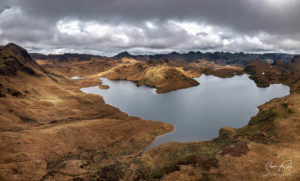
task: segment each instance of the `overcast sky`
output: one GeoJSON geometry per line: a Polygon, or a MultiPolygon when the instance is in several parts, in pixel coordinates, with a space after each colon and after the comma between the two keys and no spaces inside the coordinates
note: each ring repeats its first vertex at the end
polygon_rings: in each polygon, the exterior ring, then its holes
{"type": "Polygon", "coordinates": [[[165,53],[173,51],[185,52],[190,51],[203,51],[256,52],[260,53],[271,52],[300,53],[300,0],[294,0],[0,0],[0,44],[5,44],[11,42],[17,43],[32,52],[49,53],[57,53],[74,52],[106,55],[110,56],[122,51],[128,51],[133,54],[144,54],[165,53]]]}

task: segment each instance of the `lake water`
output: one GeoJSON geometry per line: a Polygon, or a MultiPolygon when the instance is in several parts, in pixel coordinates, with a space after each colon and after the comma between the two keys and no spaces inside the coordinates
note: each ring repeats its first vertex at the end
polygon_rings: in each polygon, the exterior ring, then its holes
{"type": "Polygon", "coordinates": [[[238,128],[247,124],[250,118],[258,112],[257,106],[263,104],[271,99],[285,96],[289,94],[289,87],[281,84],[273,84],[267,88],[258,88],[254,82],[246,75],[236,76],[232,78],[222,78],[204,75],[196,79],[200,84],[199,86],[178,90],[163,94],[156,94],[155,89],[143,86],[138,87],[133,83],[129,81],[112,81],[103,78],[103,84],[111,86],[109,89],[99,89],[98,86],[80,89],[86,93],[90,93],[102,95],[106,103],[118,108],[122,111],[130,115],[140,117],[144,119],[157,120],[172,124],[175,128],[173,132],[158,137],[148,149],[163,143],[172,141],[181,142],[208,140],[217,136],[219,129],[223,126],[238,128]]]}
{"type": "Polygon", "coordinates": [[[71,78],[71,79],[76,80],[82,79],[83,77],[78,76],[74,76],[72,77],[71,78]]]}

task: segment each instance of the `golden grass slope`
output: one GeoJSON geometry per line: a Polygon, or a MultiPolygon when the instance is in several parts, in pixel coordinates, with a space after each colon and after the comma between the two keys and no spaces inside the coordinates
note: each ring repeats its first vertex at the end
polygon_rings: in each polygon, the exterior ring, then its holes
{"type": "Polygon", "coordinates": [[[27,51],[16,45],[8,45],[1,48],[0,64],[1,70],[0,81],[1,85],[0,110],[0,180],[72,180],[81,176],[91,179],[101,168],[118,160],[132,160],[144,148],[148,145],[158,136],[172,130],[172,126],[161,122],[150,121],[130,116],[109,105],[105,104],[101,96],[85,94],[80,91],[81,85],[88,86],[101,84],[100,80],[84,80],[74,81],[64,76],[50,73],[38,65],[27,56],[27,51]],[[22,68],[26,66],[31,69],[22,68]]]}

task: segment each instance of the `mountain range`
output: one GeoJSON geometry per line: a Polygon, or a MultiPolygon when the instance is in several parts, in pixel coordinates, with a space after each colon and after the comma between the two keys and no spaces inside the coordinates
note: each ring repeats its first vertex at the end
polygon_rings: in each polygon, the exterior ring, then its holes
{"type": "Polygon", "coordinates": [[[241,53],[220,52],[216,52],[210,53],[212,52],[203,53],[199,51],[196,52],[192,51],[188,53],[184,53],[172,52],[167,54],[145,55],[132,55],[126,51],[118,54],[112,57],[108,57],[95,55],[81,54],[72,54],[68,53],[62,54],[51,54],[47,55],[35,53],[29,54],[35,59],[45,59],[52,60],[54,59],[62,61],[71,60],[78,60],[80,61],[85,60],[89,60],[93,57],[102,58],[111,58],[115,59],[128,58],[132,58],[141,61],[148,61],[146,62],[157,61],[165,62],[172,61],[176,61],[195,62],[201,60],[213,61],[215,63],[223,65],[235,65],[244,66],[254,60],[260,60],[268,63],[272,63],[277,60],[279,60],[286,64],[290,62],[296,55],[292,54],[278,53],[253,54],[240,52],[241,53]]]}

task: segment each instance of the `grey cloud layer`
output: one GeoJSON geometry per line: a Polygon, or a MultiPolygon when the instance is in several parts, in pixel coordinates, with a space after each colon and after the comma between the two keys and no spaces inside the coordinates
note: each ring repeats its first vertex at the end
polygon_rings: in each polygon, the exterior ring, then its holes
{"type": "Polygon", "coordinates": [[[270,51],[299,52],[300,40],[300,1],[293,0],[167,0],[52,0],[0,0],[0,43],[5,43],[11,41],[17,42],[30,49],[40,48],[44,51],[79,51],[109,54],[125,50],[131,50],[136,53],[170,51],[202,50],[247,51],[270,51]],[[198,34],[191,33],[188,29],[177,24],[187,23],[199,24],[198,28],[208,29],[208,31],[199,30],[198,34]],[[58,26],[60,22],[71,26],[64,29],[68,31],[76,31],[71,33],[63,32],[58,26]],[[151,22],[154,28],[147,26],[146,22],[151,22]],[[88,30],[92,28],[91,24],[95,25],[94,32],[88,30]],[[98,31],[103,31],[103,35],[99,35],[98,31]]]}
{"type": "Polygon", "coordinates": [[[21,7],[24,11],[37,16],[56,20],[66,16],[77,17],[85,20],[116,21],[120,20],[125,21],[142,21],[146,19],[158,19],[162,20],[175,19],[183,20],[187,19],[199,21],[206,21],[213,24],[218,24],[227,26],[231,26],[239,30],[265,30],[265,31],[289,33],[300,31],[300,1],[294,0],[188,0],[184,1],[180,0],[96,0],[64,0],[54,1],[48,0],[44,1],[38,0],[15,0],[13,5],[21,7]],[[287,3],[281,3],[285,1],[287,3]]]}

